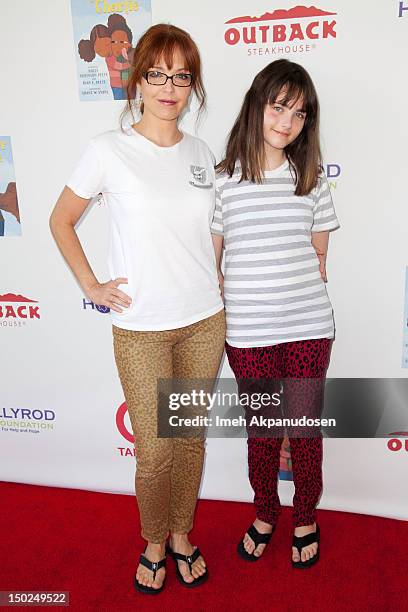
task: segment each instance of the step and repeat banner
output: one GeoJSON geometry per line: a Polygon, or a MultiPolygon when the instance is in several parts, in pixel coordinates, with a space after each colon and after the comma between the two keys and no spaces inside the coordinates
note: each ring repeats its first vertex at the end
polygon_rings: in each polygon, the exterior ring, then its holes
{"type": "MultiPolygon", "coordinates": [[[[219,161],[243,96],[256,73],[273,60],[286,57],[304,65],[314,80],[321,103],[321,133],[325,167],[341,228],[330,237],[327,287],[335,312],[336,335],[328,377],[335,378],[403,379],[408,377],[408,224],[406,178],[408,129],[405,102],[407,95],[408,1],[356,2],[349,0],[323,0],[315,4],[265,0],[210,2],[147,0],[112,2],[105,0],[45,0],[39,4],[24,0],[17,3],[0,3],[0,26],[8,60],[2,63],[0,106],[0,479],[8,481],[133,494],[136,460],[130,424],[114,361],[109,311],[87,300],[64,262],[49,232],[48,219],[53,206],[91,136],[118,126],[135,46],[142,32],[153,23],[168,22],[188,30],[201,49],[208,100],[206,115],[196,125],[194,101],[183,120],[182,127],[207,141],[219,161]]],[[[392,428],[378,439],[325,439],[324,490],[319,507],[407,519],[408,408],[397,431],[392,428]]],[[[209,438],[201,498],[251,501],[252,495],[247,478],[245,438],[209,438]]],[[[93,201],[77,228],[82,244],[99,281],[107,281],[108,216],[103,202],[93,201]]],[[[281,454],[280,491],[283,504],[290,504],[293,493],[290,448],[284,443],[281,454]]],[[[388,401],[404,404],[406,397],[390,391],[388,401]]],[[[221,375],[231,378],[232,373],[224,359],[221,375]]]]}

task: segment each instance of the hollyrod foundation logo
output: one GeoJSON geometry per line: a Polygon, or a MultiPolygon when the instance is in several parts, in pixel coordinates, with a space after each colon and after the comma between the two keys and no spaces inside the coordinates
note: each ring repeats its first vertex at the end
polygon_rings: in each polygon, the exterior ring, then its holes
{"type": "Polygon", "coordinates": [[[341,166],[335,163],[326,164],[324,168],[329,185],[331,189],[337,189],[338,184],[338,180],[341,174],[341,166]]]}
{"type": "Polygon", "coordinates": [[[227,28],[224,34],[225,43],[230,46],[238,45],[247,49],[247,55],[267,55],[276,56],[284,54],[310,52],[320,40],[336,39],[336,28],[337,20],[333,17],[338,14],[312,6],[296,6],[289,9],[277,9],[270,12],[266,12],[259,16],[240,16],[232,18],[225,22],[227,28]]]}
{"type": "Polygon", "coordinates": [[[55,412],[51,410],[32,409],[24,408],[6,408],[4,407],[0,409],[0,432],[21,433],[26,433],[37,434],[43,431],[49,431],[54,429],[55,412]]]}
{"type": "Polygon", "coordinates": [[[93,310],[97,310],[100,313],[105,314],[110,312],[110,308],[106,306],[100,305],[98,305],[91,301],[86,298],[83,298],[82,302],[83,306],[84,311],[85,310],[89,308],[93,310]]]}
{"type": "Polygon", "coordinates": [[[20,327],[26,324],[28,320],[40,319],[39,306],[35,306],[32,304],[38,304],[38,301],[30,299],[22,295],[10,293],[0,295],[0,327],[20,327]]]}
{"type": "Polygon", "coordinates": [[[398,17],[401,18],[401,17],[408,16],[408,4],[402,1],[399,1],[398,4],[398,17]]]}
{"type": "Polygon", "coordinates": [[[116,413],[116,425],[119,432],[126,441],[132,444],[132,448],[126,447],[117,447],[120,454],[120,456],[130,456],[135,457],[135,450],[133,446],[134,442],[134,436],[131,430],[125,422],[126,416],[128,420],[127,406],[125,401],[119,407],[116,413]]]}

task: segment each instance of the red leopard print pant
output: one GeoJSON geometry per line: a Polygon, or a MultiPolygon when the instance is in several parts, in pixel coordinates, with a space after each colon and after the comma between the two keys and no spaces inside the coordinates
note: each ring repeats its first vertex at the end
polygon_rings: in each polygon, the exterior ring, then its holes
{"type": "MultiPolygon", "coordinates": [[[[296,378],[324,379],[328,368],[332,343],[332,339],[325,338],[290,342],[267,347],[237,348],[226,344],[226,351],[230,365],[239,384],[240,390],[242,382],[246,379],[283,379],[296,378]]],[[[315,509],[322,490],[322,436],[305,438],[293,437],[289,435],[295,493],[293,500],[293,518],[294,526],[311,525],[315,520],[315,509]]],[[[272,525],[276,523],[280,512],[280,502],[278,494],[278,477],[281,447],[283,434],[276,437],[248,437],[248,453],[249,479],[255,494],[254,499],[257,518],[272,525]]],[[[289,394],[289,403],[294,397],[291,416],[302,413],[302,408],[298,393],[289,394]]],[[[307,403],[306,394],[302,402],[307,403]]]]}

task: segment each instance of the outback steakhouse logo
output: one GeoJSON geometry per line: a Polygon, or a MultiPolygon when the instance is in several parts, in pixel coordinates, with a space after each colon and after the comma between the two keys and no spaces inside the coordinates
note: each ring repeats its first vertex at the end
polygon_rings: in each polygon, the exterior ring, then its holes
{"type": "Polygon", "coordinates": [[[24,296],[11,293],[0,295],[0,325],[5,325],[12,324],[13,320],[17,324],[28,319],[40,319],[39,306],[34,306],[34,304],[38,304],[38,301],[30,299],[24,296]]]}
{"type": "MultiPolygon", "coordinates": [[[[267,53],[275,53],[305,51],[311,48],[311,44],[320,39],[336,38],[336,19],[333,18],[337,13],[327,11],[314,7],[297,6],[288,10],[280,9],[265,13],[260,16],[243,16],[232,18],[226,22],[228,28],[225,32],[224,38],[226,43],[232,46],[240,43],[246,45],[268,45],[276,43],[278,47],[272,47],[267,53]]],[[[264,48],[261,54],[266,53],[264,48]]]]}
{"type": "Polygon", "coordinates": [[[397,452],[403,449],[408,452],[408,431],[397,431],[389,434],[390,438],[387,443],[388,449],[391,451],[397,452]],[[401,437],[406,439],[403,441],[400,439],[401,437]]]}

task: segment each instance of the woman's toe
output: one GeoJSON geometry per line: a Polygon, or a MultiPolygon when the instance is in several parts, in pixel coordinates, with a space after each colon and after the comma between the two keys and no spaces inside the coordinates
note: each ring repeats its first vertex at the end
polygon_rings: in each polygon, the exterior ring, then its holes
{"type": "Polygon", "coordinates": [[[185,582],[191,583],[194,579],[194,577],[189,573],[191,572],[185,570],[181,572],[184,580],[185,580],[185,582]]]}

